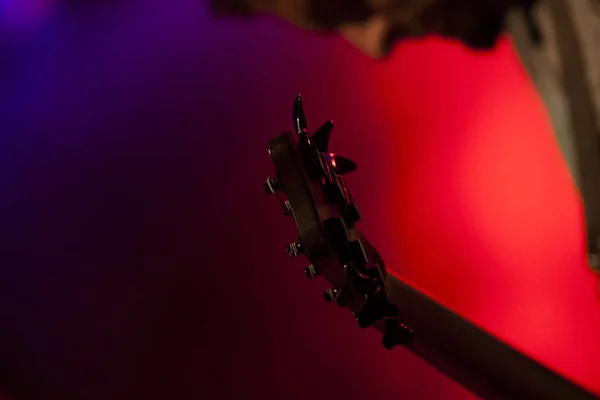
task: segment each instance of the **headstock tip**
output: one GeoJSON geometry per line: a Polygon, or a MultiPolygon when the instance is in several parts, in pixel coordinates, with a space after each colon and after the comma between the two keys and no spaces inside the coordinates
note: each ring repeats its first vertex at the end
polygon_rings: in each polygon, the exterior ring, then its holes
{"type": "Polygon", "coordinates": [[[292,112],[293,116],[293,120],[294,128],[297,134],[303,130],[308,130],[306,119],[304,113],[301,95],[297,93],[292,112]]]}

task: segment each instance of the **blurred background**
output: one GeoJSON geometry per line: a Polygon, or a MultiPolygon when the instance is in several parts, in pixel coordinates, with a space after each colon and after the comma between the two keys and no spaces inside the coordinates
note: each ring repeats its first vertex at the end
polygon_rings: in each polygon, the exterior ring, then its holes
{"type": "Polygon", "coordinates": [[[231,399],[246,398],[319,399],[340,398],[472,399],[472,395],[403,349],[383,351],[377,332],[358,330],[350,314],[321,302],[325,282],[305,281],[302,261],[289,261],[283,247],[295,239],[293,227],[281,216],[277,202],[263,194],[261,183],[273,170],[265,145],[268,139],[291,127],[291,108],[295,93],[302,93],[310,128],[330,119],[337,121],[331,148],[358,162],[359,170],[348,179],[365,218],[359,227],[380,250],[389,267],[408,278],[457,312],[590,389],[600,392],[600,305],[597,298],[597,279],[585,267],[580,202],[551,132],[545,111],[507,38],[491,53],[473,54],[454,42],[434,38],[400,44],[387,62],[367,59],[340,39],[308,34],[270,18],[235,22],[212,19],[202,0],[122,0],[100,1],[52,0],[0,0],[0,389],[11,399],[231,399]]]}

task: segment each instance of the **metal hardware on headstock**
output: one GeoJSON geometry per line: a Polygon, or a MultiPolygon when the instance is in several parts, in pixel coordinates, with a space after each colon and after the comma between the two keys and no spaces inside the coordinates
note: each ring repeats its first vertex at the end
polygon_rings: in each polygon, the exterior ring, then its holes
{"type": "Polygon", "coordinates": [[[305,273],[308,278],[313,278],[319,275],[319,273],[314,265],[312,265],[312,264],[305,268],[305,273]]]}
{"type": "Polygon", "coordinates": [[[280,188],[276,178],[272,177],[268,177],[263,186],[264,189],[267,194],[276,194],[276,192],[280,190],[280,188]]]}
{"type": "Polygon", "coordinates": [[[357,237],[354,226],[362,217],[350,193],[344,175],[356,171],[357,165],[351,160],[329,152],[329,140],[334,126],[332,121],[327,121],[313,135],[309,133],[300,95],[296,96],[293,109],[294,133],[285,133],[269,141],[268,147],[277,175],[268,178],[264,184],[264,190],[278,198],[286,215],[294,216],[300,239],[286,247],[289,257],[304,255],[312,263],[304,270],[308,278],[323,276],[335,287],[326,291],[324,297],[327,302],[334,302],[341,307],[348,307],[353,311],[360,328],[376,326],[385,332],[382,342],[387,349],[410,343],[413,339],[413,332],[398,321],[398,308],[388,301],[386,293],[386,272],[382,262],[369,256],[364,241],[357,237]]]}
{"type": "Polygon", "coordinates": [[[302,246],[299,242],[295,242],[288,245],[287,248],[288,255],[292,258],[297,256],[303,254],[303,250],[302,246]]]}

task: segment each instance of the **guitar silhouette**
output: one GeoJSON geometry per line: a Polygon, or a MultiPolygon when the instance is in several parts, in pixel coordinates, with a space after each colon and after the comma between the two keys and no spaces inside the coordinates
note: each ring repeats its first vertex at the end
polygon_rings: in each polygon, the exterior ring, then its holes
{"type": "Polygon", "coordinates": [[[362,217],[343,176],[357,170],[357,165],[349,159],[330,152],[329,143],[334,124],[328,121],[312,134],[308,129],[301,98],[298,94],[293,107],[293,132],[284,133],[268,142],[268,149],[275,168],[275,175],[268,178],[264,184],[265,191],[277,199],[285,216],[296,223],[299,239],[286,247],[290,257],[302,256],[308,260],[305,271],[308,278],[323,277],[333,286],[324,293],[325,300],[350,310],[354,315],[360,328],[374,327],[383,333],[382,344],[387,349],[404,346],[482,398],[539,399],[596,399],[595,395],[554,372],[443,306],[432,297],[401,277],[387,270],[377,251],[355,228],[362,217]]]}

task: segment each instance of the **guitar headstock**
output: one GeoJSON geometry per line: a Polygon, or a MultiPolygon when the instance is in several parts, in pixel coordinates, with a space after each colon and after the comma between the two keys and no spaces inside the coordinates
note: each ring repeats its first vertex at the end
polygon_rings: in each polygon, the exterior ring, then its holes
{"type": "Polygon", "coordinates": [[[295,221],[299,239],[286,247],[290,257],[303,256],[310,262],[305,271],[308,278],[324,277],[334,287],[324,293],[326,302],[335,302],[338,306],[351,308],[360,327],[365,328],[375,325],[384,332],[383,343],[386,348],[407,344],[413,340],[413,332],[398,321],[398,308],[388,301],[386,290],[386,269],[375,250],[358,233],[354,225],[362,218],[346,183],[345,175],[357,170],[357,166],[352,160],[329,152],[329,140],[334,126],[332,121],[325,122],[313,135],[309,132],[300,95],[297,95],[292,111],[294,132],[286,132],[268,142],[268,149],[275,168],[275,175],[268,178],[264,184],[265,191],[280,200],[284,215],[295,221]]]}

